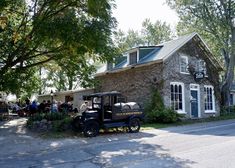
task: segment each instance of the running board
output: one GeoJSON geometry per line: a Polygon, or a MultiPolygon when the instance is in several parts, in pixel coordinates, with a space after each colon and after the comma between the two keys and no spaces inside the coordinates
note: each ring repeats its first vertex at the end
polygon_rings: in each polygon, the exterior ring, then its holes
{"type": "Polygon", "coordinates": [[[129,125],[124,122],[116,122],[114,123],[106,123],[104,124],[104,128],[108,128],[117,127],[125,127],[129,125]]]}

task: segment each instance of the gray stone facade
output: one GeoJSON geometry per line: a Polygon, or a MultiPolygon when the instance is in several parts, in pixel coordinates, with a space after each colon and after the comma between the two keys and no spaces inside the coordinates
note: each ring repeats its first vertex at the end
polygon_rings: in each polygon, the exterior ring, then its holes
{"type": "Polygon", "coordinates": [[[143,106],[149,99],[151,95],[152,88],[156,86],[161,85],[163,70],[163,65],[162,63],[156,64],[156,63],[151,65],[135,68],[131,68],[127,70],[115,73],[108,73],[104,75],[95,77],[99,82],[99,86],[96,91],[98,92],[113,91],[117,91],[121,92],[124,96],[126,96],[128,101],[135,101],[139,103],[143,106]]]}
{"type": "Polygon", "coordinates": [[[173,82],[179,82],[184,84],[184,97],[185,103],[184,101],[185,109],[185,113],[188,118],[191,118],[190,99],[190,84],[194,84],[199,85],[199,98],[200,102],[199,117],[204,118],[211,116],[219,115],[220,109],[218,100],[215,96],[215,112],[207,113],[205,113],[204,96],[204,86],[213,85],[209,80],[210,76],[208,76],[203,79],[199,81],[195,81],[193,75],[189,74],[184,74],[180,73],[180,54],[188,55],[188,59],[189,63],[194,64],[196,63],[197,59],[188,53],[183,52],[179,51],[174,54],[165,62],[164,61],[163,72],[163,77],[164,85],[161,93],[165,93],[161,96],[163,96],[164,104],[169,107],[171,106],[170,102],[171,102],[170,96],[171,96],[170,84],[173,82]]]}
{"type": "MultiPolygon", "coordinates": [[[[214,98],[214,110],[205,112],[205,102],[204,86],[212,86],[215,90],[214,83],[210,81],[211,75],[210,73],[205,77],[199,81],[196,81],[194,77],[191,73],[180,73],[180,55],[184,55],[188,57],[188,64],[195,66],[198,59],[202,59],[206,57],[204,55],[196,56],[190,52],[192,46],[191,46],[190,41],[171,55],[165,60],[160,62],[154,62],[136,66],[129,66],[128,68],[122,69],[117,70],[105,73],[96,76],[96,78],[99,82],[99,87],[95,88],[97,92],[112,91],[117,91],[121,92],[125,97],[126,95],[128,101],[135,101],[139,103],[143,106],[150,100],[151,94],[153,88],[157,88],[162,96],[165,106],[171,107],[171,83],[174,82],[183,84],[184,99],[183,102],[184,109],[182,113],[189,118],[193,118],[191,114],[191,90],[190,86],[197,86],[198,100],[198,118],[205,118],[211,116],[218,116],[220,111],[218,99],[215,95],[214,98]]],[[[195,52],[198,54],[202,54],[202,52],[195,52]]],[[[210,61],[210,68],[213,67],[210,61]]],[[[215,73],[214,76],[218,75],[218,73],[215,73]]],[[[205,60],[206,64],[209,63],[205,60]]]]}

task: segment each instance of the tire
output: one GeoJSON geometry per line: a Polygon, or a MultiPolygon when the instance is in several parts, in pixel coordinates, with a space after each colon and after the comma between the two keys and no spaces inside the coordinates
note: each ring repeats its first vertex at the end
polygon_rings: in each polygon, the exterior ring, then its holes
{"type": "Polygon", "coordinates": [[[135,133],[139,132],[140,128],[140,120],[137,118],[134,118],[130,119],[128,126],[129,132],[131,133],[135,133]]]}
{"type": "Polygon", "coordinates": [[[98,135],[99,133],[99,123],[95,121],[89,121],[85,123],[83,131],[84,136],[89,137],[94,137],[98,135]]]}

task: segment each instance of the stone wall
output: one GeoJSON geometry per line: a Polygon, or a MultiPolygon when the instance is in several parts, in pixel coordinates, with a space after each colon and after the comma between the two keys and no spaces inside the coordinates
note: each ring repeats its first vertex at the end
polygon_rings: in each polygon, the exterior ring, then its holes
{"type": "MultiPolygon", "coordinates": [[[[195,81],[195,80],[192,74],[184,74],[180,73],[180,54],[183,54],[188,56],[188,62],[191,64],[196,64],[198,58],[194,57],[195,56],[190,56],[190,53],[185,53],[186,52],[182,49],[177,52],[167,60],[164,63],[163,74],[164,86],[162,92],[164,93],[163,97],[165,105],[170,107],[170,101],[171,103],[170,97],[171,93],[170,92],[170,83],[173,82],[180,82],[184,83],[185,106],[186,117],[191,117],[190,114],[191,114],[190,103],[190,84],[198,84],[200,88],[199,91],[200,97],[199,95],[200,111],[201,117],[203,118],[214,115],[219,115],[220,110],[219,105],[218,99],[215,98],[215,109],[216,113],[214,113],[206,114],[204,108],[204,85],[214,85],[209,81],[210,76],[208,76],[203,79],[199,81],[195,81]]],[[[219,74],[215,74],[213,75],[217,75],[219,74]]]]}
{"type": "Polygon", "coordinates": [[[109,73],[101,76],[97,76],[96,78],[99,82],[99,86],[96,91],[100,92],[109,91],[117,91],[121,92],[124,96],[126,96],[128,101],[135,101],[139,103],[143,106],[149,99],[151,95],[151,91],[153,87],[161,87],[162,79],[162,63],[156,63],[146,66],[138,67],[115,73],[109,73]]]}

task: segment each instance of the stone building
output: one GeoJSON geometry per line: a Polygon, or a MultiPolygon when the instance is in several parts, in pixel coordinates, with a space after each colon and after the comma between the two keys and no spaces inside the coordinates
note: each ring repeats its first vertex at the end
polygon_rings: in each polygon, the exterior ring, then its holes
{"type": "Polygon", "coordinates": [[[154,46],[138,47],[131,49],[124,55],[115,59],[115,63],[108,63],[102,67],[97,71],[96,78],[99,82],[99,85],[96,89],[97,92],[112,91],[120,91],[125,97],[126,95],[128,101],[135,101],[144,106],[145,103],[149,101],[153,89],[158,89],[163,99],[165,106],[174,108],[179,113],[184,114],[189,118],[203,118],[205,117],[219,115],[219,97],[217,93],[219,86],[219,73],[222,69],[219,62],[217,61],[201,38],[197,33],[193,33],[168,42],[154,46]]]}

